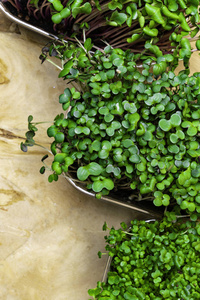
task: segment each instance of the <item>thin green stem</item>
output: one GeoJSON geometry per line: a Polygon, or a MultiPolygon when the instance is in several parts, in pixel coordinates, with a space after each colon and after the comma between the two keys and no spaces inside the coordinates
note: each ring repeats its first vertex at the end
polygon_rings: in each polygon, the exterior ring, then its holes
{"type": "Polygon", "coordinates": [[[64,69],[53,62],[53,61],[47,58],[46,57],[46,61],[47,61],[56,67],[60,70],[62,71],[64,69]]]}
{"type": "Polygon", "coordinates": [[[34,143],[34,145],[44,149],[49,153],[52,155],[54,154],[47,148],[37,143],[34,143]]]}

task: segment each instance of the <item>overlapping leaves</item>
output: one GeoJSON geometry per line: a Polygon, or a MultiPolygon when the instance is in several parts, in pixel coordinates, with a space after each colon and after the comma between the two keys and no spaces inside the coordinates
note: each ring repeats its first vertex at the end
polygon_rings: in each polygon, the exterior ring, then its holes
{"type": "MultiPolygon", "coordinates": [[[[84,80],[84,91],[77,93],[75,89],[66,89],[60,97],[60,102],[64,105],[71,106],[67,119],[62,115],[57,117],[54,124],[48,130],[49,136],[54,137],[54,153],[62,152],[66,154],[66,158],[72,158],[73,166],[78,169],[77,174],[79,180],[85,181],[88,188],[97,193],[97,197],[108,194],[110,190],[123,189],[133,190],[133,194],[140,199],[147,197],[153,201],[156,206],[167,206],[176,203],[191,213],[195,211],[200,213],[200,186],[199,182],[200,130],[199,113],[200,109],[199,86],[200,75],[197,73],[190,77],[182,71],[177,76],[171,71],[154,75],[151,71],[151,58],[143,59],[143,69],[137,69],[135,61],[136,56],[128,51],[126,53],[119,49],[112,49],[107,47],[104,54],[96,50],[91,60],[97,60],[99,64],[89,64],[87,76],[84,80]],[[95,163],[99,172],[95,173],[90,172],[90,166],[95,163]],[[123,67],[121,72],[118,67],[123,67]]],[[[63,161],[58,172],[68,170],[69,166],[63,161]]]]}
{"type": "MultiPolygon", "coordinates": [[[[109,234],[105,236],[106,244],[105,248],[112,260],[110,269],[107,274],[107,282],[98,282],[97,287],[88,291],[89,295],[97,300],[110,299],[125,299],[129,300],[136,299],[155,299],[159,300],[166,299],[198,299],[200,296],[200,281],[199,277],[200,259],[199,253],[200,251],[200,223],[187,220],[177,222],[175,213],[168,214],[168,220],[165,215],[162,221],[150,222],[140,221],[136,220],[132,221],[130,228],[126,223],[121,223],[121,228],[116,230],[113,226],[109,231],[109,234]]],[[[108,229],[106,222],[103,227],[104,230],[108,229]]],[[[102,253],[99,251],[98,255],[101,257],[102,253]]]]}
{"type": "MultiPolygon", "coordinates": [[[[167,53],[178,46],[182,47],[179,54],[185,61],[191,54],[191,48],[188,38],[183,38],[189,34],[193,37],[198,33],[199,14],[198,12],[199,0],[195,1],[186,0],[176,1],[147,0],[143,1],[120,1],[116,0],[106,1],[100,1],[96,0],[91,6],[91,2],[71,0],[69,1],[52,0],[48,0],[51,4],[52,20],[54,24],[63,24],[57,27],[60,28],[64,27],[63,32],[69,32],[67,36],[71,38],[75,35],[82,40],[82,30],[84,30],[84,34],[87,38],[91,38],[97,47],[102,47],[102,39],[113,47],[118,48],[134,49],[136,45],[138,52],[143,52],[145,48],[151,51],[155,54],[162,53],[167,53]],[[151,47],[158,43],[157,51],[151,47]],[[122,29],[120,36],[117,32],[122,29]]],[[[197,49],[198,47],[199,41],[197,41],[197,49]]]]}

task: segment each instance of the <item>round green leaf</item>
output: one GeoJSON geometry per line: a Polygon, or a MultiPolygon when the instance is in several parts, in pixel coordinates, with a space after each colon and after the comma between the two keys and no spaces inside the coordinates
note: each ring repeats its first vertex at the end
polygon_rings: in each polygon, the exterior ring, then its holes
{"type": "Polygon", "coordinates": [[[144,163],[140,163],[136,165],[137,170],[141,171],[139,172],[144,172],[146,169],[146,165],[144,163]]]}
{"type": "Polygon", "coordinates": [[[55,136],[55,140],[57,143],[61,143],[64,142],[65,137],[64,133],[60,132],[58,132],[55,136]]]}
{"type": "Polygon", "coordinates": [[[104,149],[103,149],[99,151],[98,154],[100,159],[104,159],[108,158],[109,154],[109,151],[104,149]]]}
{"type": "Polygon", "coordinates": [[[62,169],[59,162],[53,162],[52,165],[52,170],[56,172],[57,175],[61,175],[62,173],[62,169]]]}
{"type": "Polygon", "coordinates": [[[161,119],[159,122],[159,127],[164,131],[169,131],[171,129],[171,125],[170,121],[169,121],[165,119],[161,119]]]}
{"type": "Polygon", "coordinates": [[[101,142],[97,140],[93,141],[93,143],[91,145],[92,150],[96,151],[100,151],[101,147],[101,142]]]}
{"type": "Polygon", "coordinates": [[[198,195],[195,197],[195,201],[200,204],[200,195],[198,195]]]}
{"type": "Polygon", "coordinates": [[[165,21],[161,13],[161,11],[160,7],[154,6],[148,3],[145,4],[145,9],[147,13],[150,17],[151,18],[157,23],[162,25],[165,24],[165,21]]]}
{"type": "Polygon", "coordinates": [[[139,156],[140,155],[134,154],[130,156],[129,160],[134,163],[139,163],[141,160],[139,156]]]}
{"type": "Polygon", "coordinates": [[[184,160],[186,161],[182,161],[182,164],[184,168],[188,168],[190,165],[190,161],[188,160],[184,160]]]}
{"type": "Polygon", "coordinates": [[[67,102],[70,101],[70,100],[72,96],[71,92],[69,88],[67,88],[63,91],[65,92],[59,96],[59,103],[61,103],[62,104],[67,102]]]}
{"type": "Polygon", "coordinates": [[[106,188],[108,190],[112,190],[114,187],[114,183],[110,178],[106,178],[103,180],[104,188],[106,188]]]}
{"type": "Polygon", "coordinates": [[[170,197],[169,195],[165,194],[164,193],[162,203],[164,206],[168,206],[169,205],[170,197]]]}
{"type": "Polygon", "coordinates": [[[122,25],[127,19],[127,15],[124,13],[119,13],[116,9],[112,14],[110,20],[115,22],[115,24],[120,25],[122,25]]]}
{"type": "Polygon", "coordinates": [[[51,19],[52,19],[53,23],[57,24],[61,23],[62,19],[62,17],[60,13],[57,13],[53,15],[51,19]]]}
{"type": "Polygon", "coordinates": [[[176,114],[173,114],[170,119],[170,123],[174,126],[179,126],[181,123],[181,119],[180,115],[176,114]]]}
{"type": "Polygon", "coordinates": [[[196,178],[200,177],[200,166],[196,168],[197,169],[192,170],[191,175],[192,173],[192,176],[196,178]]]}
{"type": "Polygon", "coordinates": [[[113,60],[113,64],[118,67],[122,66],[124,64],[124,60],[121,58],[117,58],[113,60]]]}
{"type": "Polygon", "coordinates": [[[178,140],[178,136],[175,134],[171,134],[170,137],[170,141],[174,144],[176,144],[178,140]]]}
{"type": "Polygon", "coordinates": [[[90,174],[89,170],[84,166],[85,167],[79,167],[77,171],[77,176],[79,180],[84,181],[87,179],[90,174]]]}
{"type": "Polygon", "coordinates": [[[121,172],[121,169],[119,167],[115,167],[114,170],[114,174],[115,176],[119,176],[121,172]]]}
{"type": "Polygon", "coordinates": [[[98,180],[98,181],[93,182],[92,186],[92,190],[97,193],[101,191],[102,191],[102,190],[104,187],[104,185],[102,181],[98,180]]]}
{"type": "Polygon", "coordinates": [[[109,126],[106,130],[107,135],[109,136],[113,136],[115,132],[114,128],[110,127],[109,126]]]}
{"type": "Polygon", "coordinates": [[[54,157],[54,161],[56,162],[63,163],[67,155],[66,153],[57,153],[54,157]]]}
{"type": "Polygon", "coordinates": [[[89,171],[90,175],[92,175],[97,176],[101,174],[103,170],[103,167],[97,163],[95,162],[91,162],[91,163],[87,165],[87,167],[89,171]]]}
{"type": "Polygon", "coordinates": [[[87,127],[83,127],[82,129],[82,133],[86,134],[84,135],[89,135],[90,133],[90,129],[87,127]]]}
{"type": "Polygon", "coordinates": [[[126,148],[128,148],[134,145],[133,141],[130,139],[126,139],[122,141],[122,145],[126,148]]]}
{"type": "Polygon", "coordinates": [[[191,126],[187,129],[187,133],[189,136],[193,136],[197,135],[198,130],[197,129],[196,127],[191,126]]]}
{"type": "Polygon", "coordinates": [[[185,135],[183,131],[182,130],[178,130],[177,129],[176,134],[178,137],[179,138],[182,140],[185,138],[185,135]]]}
{"type": "MultiPolygon", "coordinates": [[[[200,111],[196,111],[192,112],[192,118],[194,119],[198,119],[196,120],[200,119],[200,111]]],[[[199,41],[200,43],[200,40],[199,41]]]]}
{"type": "Polygon", "coordinates": [[[179,151],[180,150],[178,146],[176,145],[172,145],[168,146],[168,148],[169,152],[177,154],[179,151]]]}
{"type": "Polygon", "coordinates": [[[78,111],[73,111],[73,115],[75,118],[79,118],[83,115],[82,114],[81,112],[77,110],[78,111]]]}
{"type": "Polygon", "coordinates": [[[188,207],[187,207],[190,212],[194,212],[196,208],[195,204],[193,203],[188,203],[188,207]]]}
{"type": "Polygon", "coordinates": [[[108,123],[112,121],[114,118],[115,117],[111,114],[106,114],[104,117],[105,122],[109,122],[108,123]]]}
{"type": "Polygon", "coordinates": [[[112,67],[112,63],[110,62],[103,62],[103,65],[105,69],[110,69],[112,67]]]}
{"type": "Polygon", "coordinates": [[[111,127],[116,130],[120,128],[121,128],[121,123],[118,121],[114,121],[111,123],[111,127]]]}
{"type": "Polygon", "coordinates": [[[102,149],[104,149],[110,151],[112,149],[112,145],[111,142],[110,142],[106,140],[105,139],[102,143],[102,149]]]}
{"type": "Polygon", "coordinates": [[[70,70],[72,67],[74,63],[74,61],[73,60],[69,60],[64,66],[63,70],[60,72],[58,76],[59,78],[64,77],[70,72],[70,70]]]}
{"type": "Polygon", "coordinates": [[[162,199],[161,198],[157,198],[153,200],[154,205],[160,207],[158,206],[162,206],[162,199]]]}
{"type": "Polygon", "coordinates": [[[127,165],[126,166],[126,172],[130,174],[133,172],[133,166],[129,164],[127,165]]]}
{"type": "Polygon", "coordinates": [[[53,125],[47,129],[47,133],[49,137],[54,137],[58,132],[58,128],[54,125],[53,125]]]}
{"type": "Polygon", "coordinates": [[[122,122],[122,126],[127,129],[129,128],[129,122],[127,120],[123,120],[122,122]]]}
{"type": "Polygon", "coordinates": [[[110,164],[106,167],[106,172],[109,173],[113,172],[114,174],[114,166],[110,164]]]}
{"type": "Polygon", "coordinates": [[[119,67],[118,65],[117,73],[123,75],[127,72],[127,68],[124,66],[120,65],[119,67]]]}
{"type": "Polygon", "coordinates": [[[103,106],[99,108],[99,113],[103,115],[107,115],[109,113],[109,109],[105,106],[103,106]]]}

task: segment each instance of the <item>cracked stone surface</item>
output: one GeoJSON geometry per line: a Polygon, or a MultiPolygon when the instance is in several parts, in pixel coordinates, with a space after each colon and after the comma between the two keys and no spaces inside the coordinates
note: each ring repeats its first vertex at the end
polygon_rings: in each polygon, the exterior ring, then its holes
{"type": "MultiPolygon", "coordinates": [[[[45,43],[45,39],[16,26],[0,14],[0,135],[0,300],[88,300],[87,290],[96,286],[96,281],[101,280],[106,261],[105,257],[100,260],[97,255],[98,250],[104,251],[104,232],[102,232],[102,226],[105,220],[111,226],[119,226],[121,221],[127,221],[140,216],[127,209],[120,208],[84,195],[75,189],[63,178],[51,184],[47,181],[48,174],[40,175],[39,170],[42,165],[41,158],[46,152],[36,147],[23,154],[20,149],[20,144],[24,137],[27,130],[27,117],[31,113],[36,121],[44,120],[51,121],[61,110],[57,97],[62,93],[67,83],[57,78],[58,74],[56,68],[46,63],[41,65],[39,59],[41,48],[45,43]]],[[[49,141],[45,132],[49,124],[41,126],[37,141],[48,147],[49,141]]]]}

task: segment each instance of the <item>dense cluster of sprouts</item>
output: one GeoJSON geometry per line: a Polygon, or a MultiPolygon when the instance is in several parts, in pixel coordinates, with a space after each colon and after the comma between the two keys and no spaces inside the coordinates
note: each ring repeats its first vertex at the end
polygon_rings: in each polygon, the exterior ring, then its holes
{"type": "Polygon", "coordinates": [[[140,53],[144,50],[144,46],[147,40],[158,46],[164,54],[169,53],[175,48],[180,39],[180,35],[185,35],[190,34],[194,37],[198,31],[198,27],[199,21],[198,16],[197,5],[191,4],[186,0],[181,2],[182,4],[175,3],[167,6],[164,1],[148,1],[150,0],[128,2],[124,1],[119,1],[97,0],[93,2],[88,2],[81,0],[75,0],[71,1],[67,0],[62,1],[58,0],[4,0],[4,4],[15,10],[15,14],[19,17],[30,22],[37,26],[57,35],[61,35],[66,40],[70,40],[74,41],[76,36],[81,42],[90,37],[97,47],[104,48],[107,43],[114,48],[120,48],[124,50],[130,49],[140,53]],[[176,33],[177,38],[171,38],[172,33],[176,33]]]}

